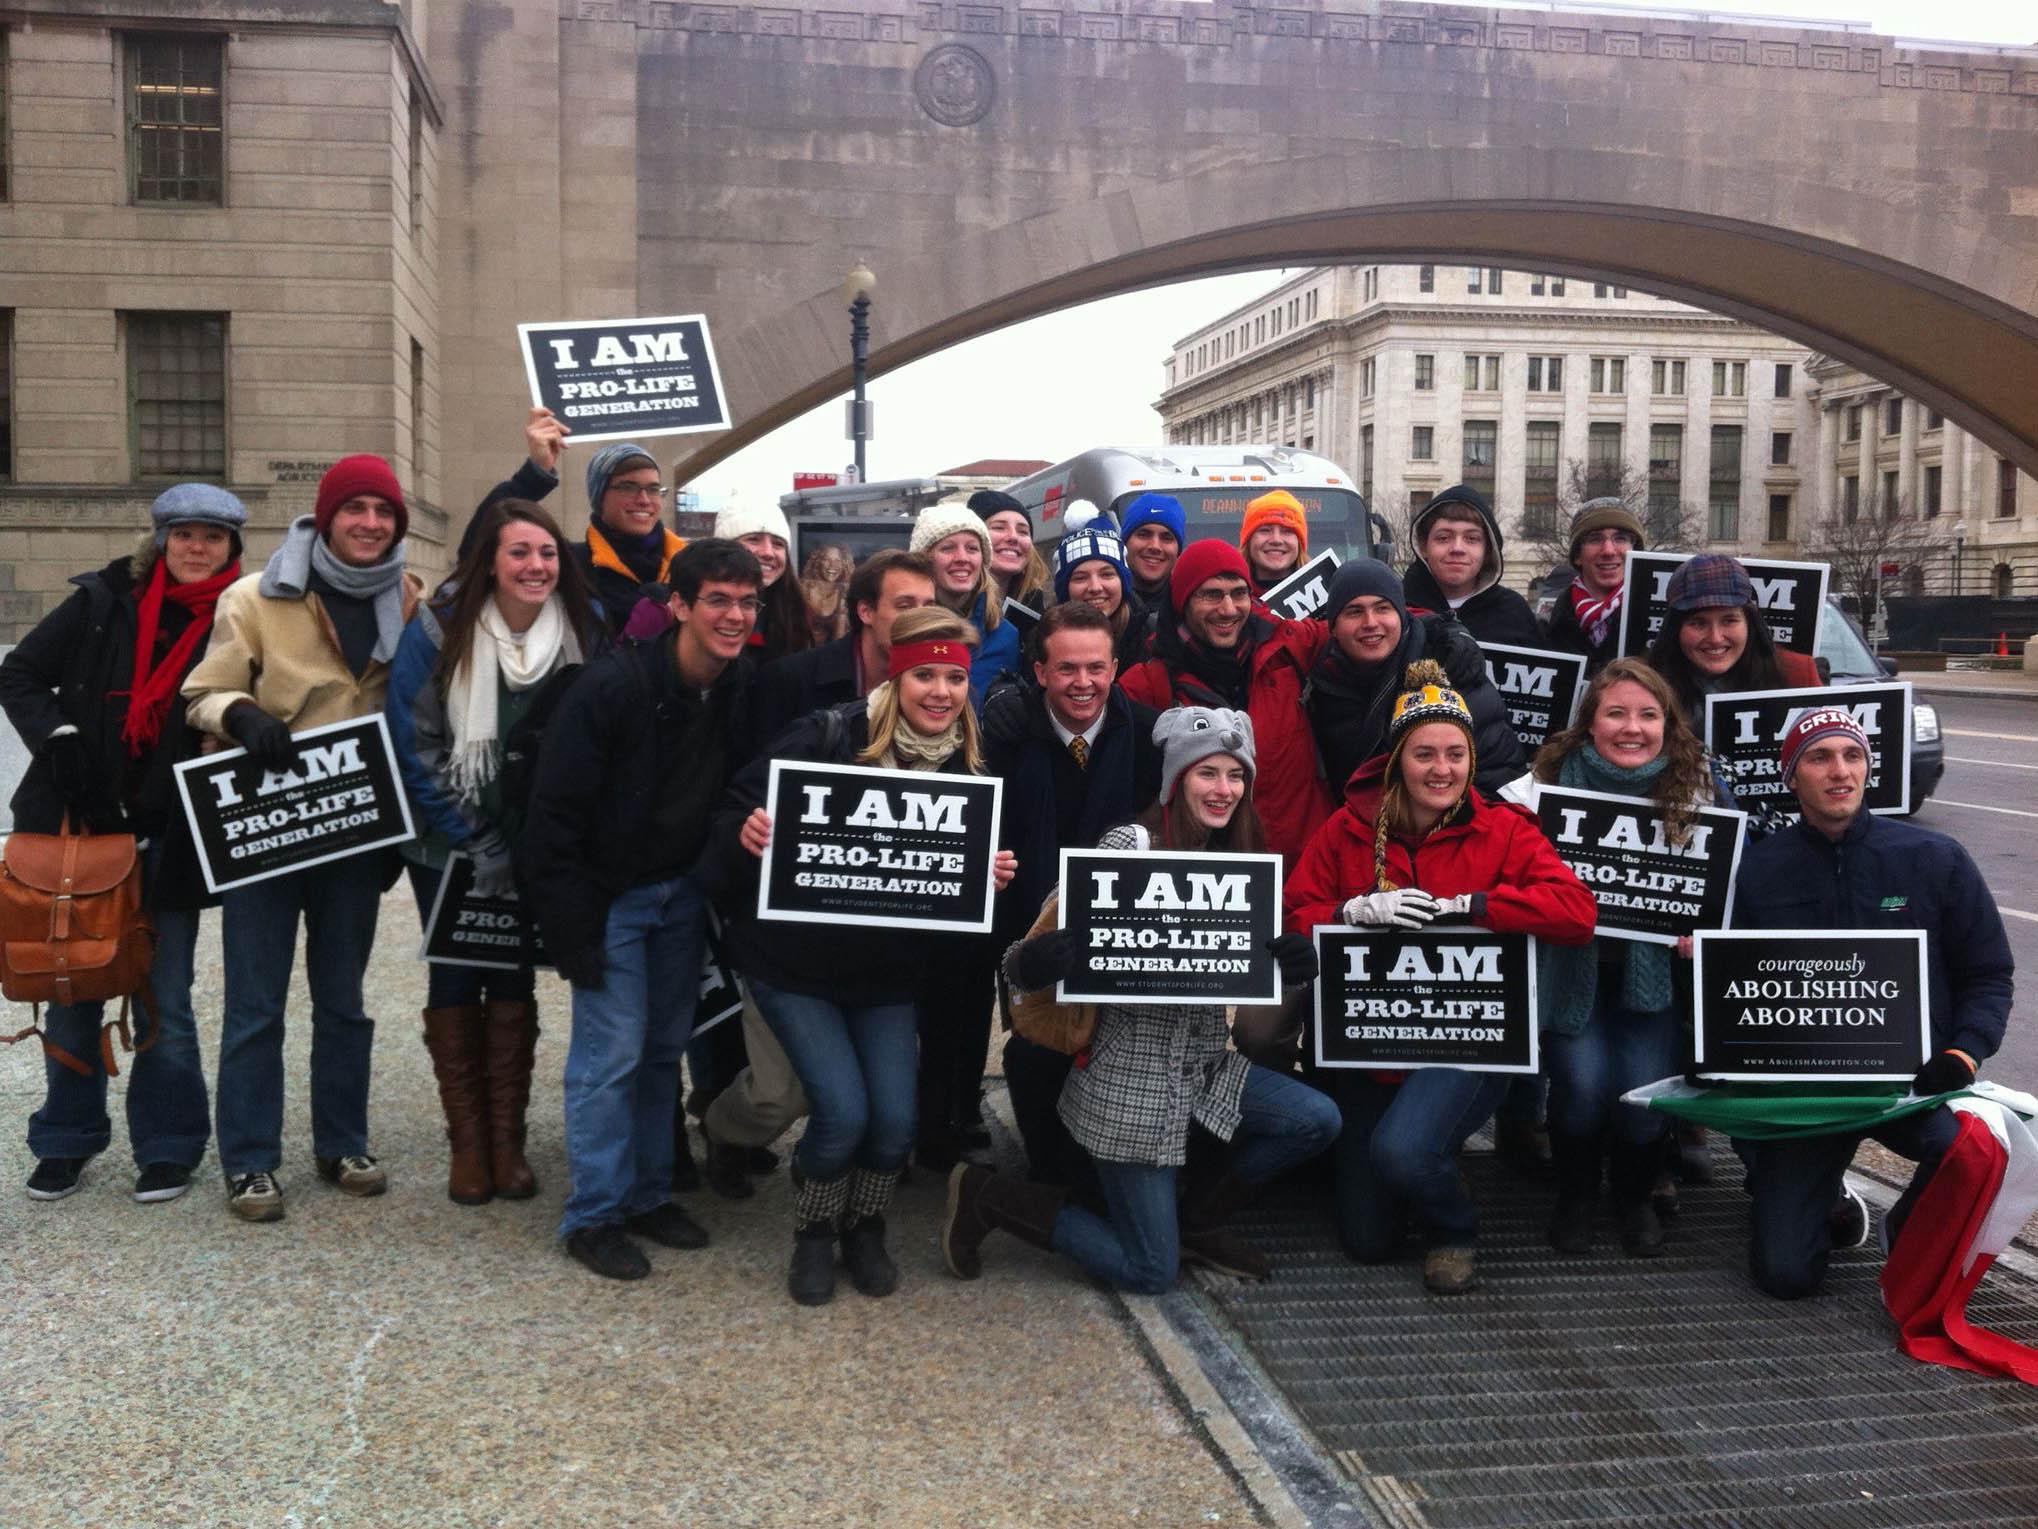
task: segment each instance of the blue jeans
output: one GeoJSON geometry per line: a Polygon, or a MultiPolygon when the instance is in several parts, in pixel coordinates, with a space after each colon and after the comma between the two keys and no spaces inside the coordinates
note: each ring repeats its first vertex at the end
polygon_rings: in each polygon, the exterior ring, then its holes
{"type": "Polygon", "coordinates": [[[564,1075],[565,1135],[570,1181],[559,1230],[561,1238],[587,1228],[616,1224],[665,1204],[672,1190],[681,1058],[688,1042],[698,1001],[708,907],[698,884],[682,875],[627,890],[610,905],[604,933],[605,978],[601,988],[572,988],[572,1024],[564,1075]]]}
{"type": "Polygon", "coordinates": [[[367,1099],[374,1025],[363,1009],[362,984],[374,941],[383,869],[382,855],[368,852],[228,891],[222,901],[225,1008],[216,1093],[218,1151],[227,1178],[277,1170],[281,1160],[285,1016],[300,916],[306,931],[306,970],[311,999],[311,1100],[314,1154],[324,1159],[367,1154],[367,1099]]]}
{"type": "Polygon", "coordinates": [[[1335,1150],[1338,1235],[1349,1256],[1364,1262],[1382,1262],[1395,1257],[1411,1215],[1421,1224],[1426,1247],[1470,1248],[1477,1240],[1478,1213],[1460,1175],[1455,1157],[1466,1139],[1492,1114],[1511,1083],[1511,1075],[1432,1068],[1413,1071],[1399,1084],[1381,1082],[1368,1071],[1338,1072],[1333,1085],[1344,1125],[1335,1150]]]}
{"type": "Polygon", "coordinates": [[[1549,1123],[1552,1132],[1596,1142],[1605,1136],[1619,1146],[1642,1147],[1659,1141],[1669,1130],[1670,1118],[1662,1113],[1618,1102],[1626,1090],[1680,1073],[1681,1033],[1675,1006],[1646,1014],[1625,1008],[1602,984],[1584,1029],[1576,1035],[1543,1034],[1543,1053],[1550,1078],[1549,1123]]]}
{"type": "Polygon", "coordinates": [[[881,1174],[902,1169],[913,1143],[916,1121],[918,1037],[916,1009],[911,997],[849,1008],[825,998],[778,988],[752,974],[749,979],[757,1007],[780,1043],[810,1102],[810,1119],[793,1157],[802,1177],[812,1182],[830,1182],[856,1166],[881,1174]]]}
{"type": "MultiPolygon", "coordinates": [[[[1067,1204],[1056,1216],[1051,1237],[1054,1248],[1095,1276],[1121,1290],[1158,1295],[1174,1286],[1180,1260],[1175,1167],[1098,1159],[1095,1163],[1109,1217],[1067,1204]]],[[[1340,1132],[1338,1108],[1322,1094],[1292,1078],[1256,1065],[1251,1065],[1241,1099],[1241,1121],[1232,1138],[1231,1174],[1248,1183],[1262,1183],[1325,1149],[1340,1132]]]]}
{"type": "MultiPolygon", "coordinates": [[[[202,1158],[211,1133],[208,1099],[190,995],[200,913],[196,910],[157,910],[153,916],[159,944],[148,976],[155,1026],[131,1007],[130,1020],[138,1045],[148,1033],[157,1036],[153,1045],[130,1062],[125,1104],[130,1145],[137,1166],[165,1163],[194,1168],[202,1158]]],[[[35,1158],[89,1158],[107,1149],[112,1132],[106,1108],[107,1077],[99,1066],[99,1036],[105,1004],[93,1002],[67,1007],[52,1005],[44,1009],[44,1026],[50,1041],[93,1069],[87,1078],[45,1057],[46,1099],[28,1122],[27,1143],[35,1158]]]]}
{"type": "MultiPolygon", "coordinates": [[[[463,966],[436,962],[427,964],[427,1007],[436,1008],[477,1005],[487,1001],[527,1001],[535,995],[535,970],[530,967],[506,969],[463,966]]],[[[405,866],[418,907],[421,930],[429,917],[444,871],[407,860],[405,866]]]]}

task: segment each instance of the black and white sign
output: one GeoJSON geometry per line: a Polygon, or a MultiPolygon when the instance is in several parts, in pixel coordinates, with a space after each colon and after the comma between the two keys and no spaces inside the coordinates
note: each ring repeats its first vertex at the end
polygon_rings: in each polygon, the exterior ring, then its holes
{"type": "Polygon", "coordinates": [[[1488,676],[1505,699],[1511,724],[1530,759],[1550,736],[1571,725],[1586,686],[1586,657],[1581,654],[1482,642],[1488,676]]]}
{"type": "Polygon", "coordinates": [[[1060,927],[1077,933],[1083,941],[1081,965],[1057,989],[1061,1002],[1135,1002],[1145,1004],[1279,1003],[1282,993],[1279,966],[1268,947],[1279,932],[1282,877],[1277,855],[1144,853],[1064,849],[1061,861],[1059,905],[1060,927]]]}
{"type": "Polygon", "coordinates": [[[242,748],[201,756],[175,766],[178,787],[209,891],[217,892],[410,840],[414,831],[408,801],[401,787],[385,720],[380,712],[307,730],[292,737],[296,759],[290,771],[268,772],[242,748]]]}
{"type": "Polygon", "coordinates": [[[499,969],[551,966],[538,929],[519,897],[480,897],[473,892],[474,870],[472,857],[463,852],[450,853],[426,919],[418,956],[429,963],[499,969]]]}
{"type": "Polygon", "coordinates": [[[766,919],[988,933],[993,899],[992,860],[1003,785],[1000,779],[781,760],[771,763],[766,807],[773,825],[759,880],[758,917],[766,919]]]}
{"type": "Polygon", "coordinates": [[[1300,620],[1316,617],[1328,619],[1336,614],[1323,610],[1328,598],[1328,584],[1340,561],[1334,550],[1326,549],[1303,563],[1292,573],[1270,588],[1261,599],[1261,603],[1279,619],[1300,620]]]}
{"type": "Polygon", "coordinates": [[[720,920],[711,909],[707,916],[707,926],[702,957],[698,1000],[691,1035],[697,1038],[742,1011],[742,995],[734,974],[724,957],[720,920]]]}
{"type": "Polygon", "coordinates": [[[1523,933],[1502,934],[1474,927],[1433,925],[1416,932],[1326,925],[1313,930],[1320,964],[1314,1046],[1318,1067],[1402,1070],[1447,1066],[1469,1071],[1533,1074],[1539,1070],[1534,939],[1523,933]]]}
{"type": "Polygon", "coordinates": [[[573,444],[725,429],[730,423],[704,315],[518,325],[533,404],[547,408],[573,430],[573,444]]]}
{"type": "Polygon", "coordinates": [[[1700,933],[1694,940],[1696,1072],[1718,1081],[1909,1081],[1929,1057],[1930,1033],[1926,934],[1919,930],[1767,930],[1700,933]]]}
{"type": "Polygon", "coordinates": [[[1705,739],[1727,777],[1739,807],[1752,811],[1769,806],[1795,818],[1798,802],[1782,780],[1779,742],[1804,711],[1829,707],[1846,710],[1862,726],[1870,742],[1870,771],[1863,802],[1870,812],[1900,815],[1908,806],[1912,694],[1909,681],[1884,684],[1752,691],[1706,697],[1705,739]]]}
{"type": "MultiPolygon", "coordinates": [[[[1819,624],[1825,610],[1830,568],[1824,563],[1739,558],[1756,592],[1756,600],[1776,646],[1811,657],[1816,652],[1819,624]]],[[[1631,551],[1627,556],[1618,651],[1623,656],[1645,657],[1667,614],[1668,585],[1677,568],[1695,554],[1631,551]]]]}
{"type": "Polygon", "coordinates": [[[1543,784],[1538,788],[1537,811],[1540,825],[1559,855],[1597,900],[1597,935],[1668,945],[1700,929],[1722,929],[1728,924],[1746,820],[1744,812],[1710,808],[1699,810],[1682,845],[1671,843],[1662,810],[1645,799],[1543,784]]]}

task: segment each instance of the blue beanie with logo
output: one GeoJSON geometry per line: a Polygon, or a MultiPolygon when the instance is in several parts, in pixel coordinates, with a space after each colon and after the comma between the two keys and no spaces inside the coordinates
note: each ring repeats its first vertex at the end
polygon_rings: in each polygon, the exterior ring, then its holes
{"type": "Polygon", "coordinates": [[[1125,506],[1120,515],[1120,535],[1128,540],[1136,529],[1146,524],[1159,524],[1172,533],[1179,547],[1186,544],[1185,515],[1183,507],[1177,499],[1163,494],[1148,492],[1140,495],[1125,506]]]}
{"type": "Polygon", "coordinates": [[[1092,560],[1106,560],[1116,569],[1122,592],[1130,594],[1132,584],[1131,576],[1124,560],[1123,544],[1118,536],[1107,529],[1098,528],[1069,533],[1058,543],[1055,551],[1054,584],[1057,602],[1067,601],[1071,574],[1080,563],[1092,560]]]}

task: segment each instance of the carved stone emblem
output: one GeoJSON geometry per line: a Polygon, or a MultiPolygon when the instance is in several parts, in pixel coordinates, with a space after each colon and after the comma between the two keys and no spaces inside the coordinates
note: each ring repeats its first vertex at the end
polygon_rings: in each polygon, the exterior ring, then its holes
{"type": "Polygon", "coordinates": [[[929,51],[915,72],[915,94],[923,110],[938,123],[953,127],[969,126],[983,119],[989,112],[996,99],[996,82],[988,61],[974,49],[960,44],[946,44],[929,51]]]}

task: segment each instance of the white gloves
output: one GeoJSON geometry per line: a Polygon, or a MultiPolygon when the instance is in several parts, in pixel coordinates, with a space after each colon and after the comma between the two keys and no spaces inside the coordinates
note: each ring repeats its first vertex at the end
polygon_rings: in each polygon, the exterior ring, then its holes
{"type": "Polygon", "coordinates": [[[1412,930],[1425,926],[1437,917],[1442,907],[1431,894],[1416,888],[1369,893],[1350,899],[1343,905],[1342,916],[1347,925],[1371,925],[1412,930]]]}
{"type": "Polygon", "coordinates": [[[1461,894],[1438,903],[1437,916],[1441,918],[1460,917],[1469,915],[1472,911],[1474,902],[1474,894],[1461,894]]]}

